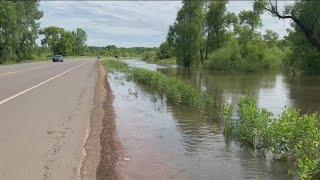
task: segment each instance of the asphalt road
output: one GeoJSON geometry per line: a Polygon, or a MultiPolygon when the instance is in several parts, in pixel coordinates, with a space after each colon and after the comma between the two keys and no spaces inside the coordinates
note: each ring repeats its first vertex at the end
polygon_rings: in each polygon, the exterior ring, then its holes
{"type": "Polygon", "coordinates": [[[17,180],[21,179],[25,180],[50,179],[79,179],[80,167],[84,157],[84,144],[87,137],[90,123],[90,114],[93,104],[93,99],[96,80],[98,75],[97,70],[96,61],[87,59],[74,59],[63,63],[41,62],[4,66],[0,66],[0,179],[5,180],[17,180]]]}

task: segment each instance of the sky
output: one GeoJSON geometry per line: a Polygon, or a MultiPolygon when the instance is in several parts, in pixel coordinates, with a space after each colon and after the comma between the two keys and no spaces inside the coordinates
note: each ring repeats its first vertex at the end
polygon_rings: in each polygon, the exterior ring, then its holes
{"type": "MultiPolygon", "coordinates": [[[[178,11],[182,5],[180,1],[40,1],[40,8],[44,14],[43,18],[40,21],[41,27],[54,26],[64,27],[67,30],[74,30],[77,28],[81,28],[85,30],[88,36],[87,45],[94,46],[100,46],[115,45],[119,47],[157,47],[164,41],[170,24],[174,22],[178,11]]],[[[267,28],[276,31],[282,38],[286,33],[286,29],[290,27],[290,22],[287,20],[279,20],[266,13],[262,17],[262,21],[264,25],[261,30],[263,33],[267,28]]],[[[233,12],[238,13],[243,10],[247,9],[252,9],[252,1],[230,1],[227,6],[227,10],[233,12]]]]}

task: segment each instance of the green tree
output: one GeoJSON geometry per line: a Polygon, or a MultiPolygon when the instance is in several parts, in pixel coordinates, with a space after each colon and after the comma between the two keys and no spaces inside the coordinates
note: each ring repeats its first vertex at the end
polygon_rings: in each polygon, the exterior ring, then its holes
{"type": "Polygon", "coordinates": [[[264,41],[266,41],[266,43],[270,46],[271,46],[275,45],[278,41],[279,39],[279,35],[275,32],[271,30],[266,30],[264,35],[263,36],[264,41]]]}
{"type": "Polygon", "coordinates": [[[221,47],[226,39],[227,16],[226,11],[226,6],[227,0],[223,0],[219,1],[213,0],[214,1],[210,1],[210,3],[208,7],[208,11],[206,14],[206,29],[207,33],[206,50],[206,60],[208,56],[208,53],[221,47]]]}
{"type": "Polygon", "coordinates": [[[174,49],[170,44],[168,41],[166,41],[162,43],[159,48],[157,52],[157,54],[159,58],[159,59],[170,58],[174,56],[174,49]]]}
{"type": "Polygon", "coordinates": [[[61,38],[58,44],[60,52],[58,53],[64,56],[78,55],[80,54],[76,54],[74,51],[75,48],[78,47],[75,34],[74,32],[65,31],[61,34],[61,38]]]}
{"type": "Polygon", "coordinates": [[[290,19],[294,22],[292,25],[294,29],[289,35],[292,42],[293,54],[296,63],[290,63],[298,65],[307,72],[316,73],[320,73],[320,25],[319,21],[320,17],[320,1],[306,1],[298,0],[294,1],[292,5],[286,6],[283,11],[280,12],[278,8],[278,1],[255,0],[255,5],[261,9],[265,10],[269,12],[276,17],[282,19],[290,19]]]}
{"type": "Polygon", "coordinates": [[[178,11],[176,22],[174,26],[175,48],[177,60],[178,63],[184,65],[182,66],[188,67],[194,64],[198,64],[200,59],[200,54],[203,37],[202,29],[203,23],[203,1],[198,1],[184,0],[182,8],[178,11]]]}
{"type": "Polygon", "coordinates": [[[35,46],[35,40],[37,37],[39,26],[38,20],[43,16],[42,12],[38,10],[38,1],[34,0],[30,1],[0,1],[0,59],[0,63],[7,61],[20,61],[24,59],[31,58],[32,53],[35,46]]]}
{"type": "Polygon", "coordinates": [[[65,56],[78,55],[84,55],[85,51],[86,51],[86,47],[85,43],[87,38],[86,33],[85,31],[79,28],[74,31],[67,31],[62,28],[53,26],[52,26],[44,28],[40,32],[40,34],[44,36],[41,42],[42,45],[50,48],[53,54],[60,54],[65,56]]]}
{"type": "Polygon", "coordinates": [[[85,44],[87,40],[87,36],[85,31],[83,29],[79,28],[77,28],[75,32],[75,47],[74,51],[76,55],[84,55],[85,49],[86,49],[86,45],[85,44]]]}
{"type": "Polygon", "coordinates": [[[60,45],[61,45],[60,41],[61,41],[62,34],[64,33],[64,29],[58,27],[52,26],[44,28],[39,33],[45,37],[41,40],[41,43],[42,45],[50,48],[54,55],[55,54],[62,54],[61,51],[62,51],[60,45]]]}

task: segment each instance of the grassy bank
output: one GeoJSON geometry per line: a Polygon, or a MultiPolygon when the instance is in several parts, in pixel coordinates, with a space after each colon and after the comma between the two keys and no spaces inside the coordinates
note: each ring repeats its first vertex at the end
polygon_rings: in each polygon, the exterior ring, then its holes
{"type": "Polygon", "coordinates": [[[296,172],[300,179],[320,179],[320,122],[318,114],[311,114],[301,115],[299,111],[294,109],[287,109],[278,117],[274,117],[272,113],[262,108],[258,108],[257,103],[253,98],[245,97],[238,102],[239,110],[239,120],[232,119],[231,113],[232,111],[230,105],[226,105],[224,109],[223,118],[225,126],[224,133],[227,138],[233,137],[238,141],[245,145],[249,146],[256,149],[265,149],[270,150],[277,157],[290,160],[296,164],[296,172]]]}
{"type": "Polygon", "coordinates": [[[129,68],[127,64],[121,61],[112,59],[106,59],[102,61],[102,64],[107,71],[108,72],[116,72],[114,71],[123,72],[128,72],[129,70],[129,68]]]}
{"type": "Polygon", "coordinates": [[[155,89],[158,93],[166,96],[169,102],[178,105],[186,105],[194,107],[201,109],[212,103],[212,99],[205,93],[200,93],[193,87],[181,79],[172,77],[168,77],[159,72],[153,71],[137,68],[129,68],[127,64],[123,62],[116,60],[109,60],[111,59],[102,61],[103,66],[105,67],[108,72],[124,72],[128,74],[131,79],[143,85],[149,86],[155,89]]]}

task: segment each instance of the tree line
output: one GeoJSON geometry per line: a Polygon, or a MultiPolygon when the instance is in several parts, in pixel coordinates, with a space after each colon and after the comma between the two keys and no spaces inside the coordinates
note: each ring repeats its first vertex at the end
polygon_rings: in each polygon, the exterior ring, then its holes
{"type": "Polygon", "coordinates": [[[43,12],[38,9],[39,5],[39,1],[35,0],[30,1],[0,1],[0,64],[11,62],[18,62],[26,60],[39,59],[47,59],[53,55],[74,56],[81,56],[85,55],[92,56],[102,56],[125,57],[142,56],[147,53],[153,52],[156,48],[133,47],[131,48],[118,47],[111,45],[104,47],[86,46],[87,34],[83,29],[79,28],[69,31],[60,27],[51,26],[41,29],[39,21],[43,16],[43,12]],[[37,39],[41,39],[41,44],[37,45],[36,41],[37,39]]]}
{"type": "Polygon", "coordinates": [[[237,14],[227,11],[226,7],[228,0],[199,1],[183,0],[182,8],[178,11],[176,21],[169,28],[167,35],[166,41],[160,45],[157,55],[161,59],[165,58],[176,57],[178,63],[186,67],[203,64],[206,68],[217,70],[232,70],[236,69],[246,71],[254,71],[269,68],[275,68],[285,64],[286,67],[303,69],[306,72],[315,73],[320,72],[320,6],[320,2],[316,1],[304,1],[296,0],[282,10],[279,9],[277,0],[273,1],[265,0],[254,0],[252,10],[244,10],[237,14]],[[279,40],[279,35],[275,32],[268,30],[262,34],[259,30],[262,26],[261,15],[265,12],[271,13],[274,17],[282,19],[291,19],[292,23],[288,35],[279,40]]]}
{"type": "Polygon", "coordinates": [[[53,54],[60,54],[65,56],[76,55],[85,55],[86,49],[85,43],[87,39],[86,32],[82,29],[79,28],[74,31],[68,31],[59,27],[48,27],[41,29],[39,21],[43,16],[43,12],[38,9],[39,5],[39,1],[35,0],[29,1],[0,1],[0,64],[8,62],[19,62],[25,60],[44,58],[53,54]],[[35,41],[39,36],[43,38],[41,41],[42,48],[35,41]]]}
{"type": "Polygon", "coordinates": [[[41,44],[45,47],[46,47],[50,48],[53,53],[57,55],[58,54],[66,56],[79,55],[85,55],[86,48],[86,44],[85,43],[87,39],[87,37],[86,33],[83,29],[79,28],[78,28],[74,31],[68,31],[62,28],[53,26],[50,26],[40,30],[40,35],[42,35],[45,37],[41,40],[41,44]]]}
{"type": "Polygon", "coordinates": [[[108,45],[105,47],[100,47],[92,46],[88,46],[86,53],[86,55],[102,56],[117,57],[141,57],[145,55],[146,54],[153,52],[157,50],[157,48],[138,47],[132,47],[128,48],[122,47],[117,47],[114,45],[108,45]]]}

